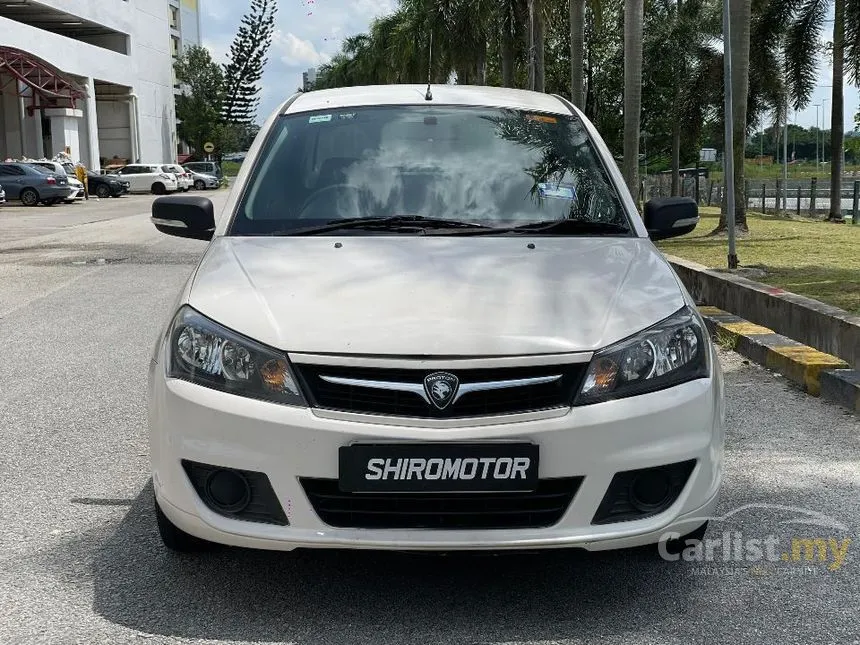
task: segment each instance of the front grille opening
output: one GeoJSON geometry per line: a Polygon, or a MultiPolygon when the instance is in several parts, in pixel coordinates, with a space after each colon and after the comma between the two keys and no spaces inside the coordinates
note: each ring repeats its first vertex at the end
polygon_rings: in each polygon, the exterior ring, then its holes
{"type": "Polygon", "coordinates": [[[523,379],[556,375],[562,376],[554,382],[467,393],[441,411],[415,393],[331,383],[322,379],[322,376],[361,380],[409,383],[423,386],[424,377],[436,370],[361,368],[296,364],[295,368],[314,407],[358,413],[418,418],[467,418],[532,412],[569,406],[579,386],[587,364],[557,365],[533,367],[452,370],[462,384],[523,379]]]}
{"type": "Polygon", "coordinates": [[[313,508],[321,520],[329,526],[339,528],[393,529],[428,529],[444,530],[543,528],[557,524],[567,510],[582,482],[581,477],[540,480],[537,491],[521,493],[349,493],[341,491],[336,479],[300,478],[300,482],[313,508]]]}
{"type": "Polygon", "coordinates": [[[289,523],[266,474],[259,472],[234,469],[205,464],[182,459],[182,465],[196,492],[207,507],[214,512],[226,517],[247,521],[285,526],[289,523]]]}
{"type": "Polygon", "coordinates": [[[650,468],[620,472],[615,474],[592,521],[596,525],[644,519],[658,514],[669,508],[678,498],[687,483],[697,460],[690,460],[673,464],[650,468]]]}

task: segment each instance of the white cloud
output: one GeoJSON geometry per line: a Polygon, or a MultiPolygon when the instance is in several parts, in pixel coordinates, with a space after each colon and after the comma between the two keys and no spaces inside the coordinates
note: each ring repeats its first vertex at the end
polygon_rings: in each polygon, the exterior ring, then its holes
{"type": "Polygon", "coordinates": [[[329,56],[318,51],[311,41],[302,39],[291,32],[284,33],[277,29],[272,40],[272,46],[282,63],[289,67],[300,67],[320,65],[330,60],[329,56]]]}
{"type": "MultiPolygon", "coordinates": [[[[296,88],[301,85],[303,71],[310,67],[317,67],[329,61],[339,51],[343,38],[366,31],[374,18],[391,13],[396,8],[397,0],[314,0],[312,4],[307,0],[280,1],[276,20],[277,28],[269,54],[269,58],[262,84],[263,88],[259,115],[262,119],[296,88]]],[[[242,16],[249,8],[249,0],[201,0],[203,41],[217,62],[223,63],[242,16]]]]}

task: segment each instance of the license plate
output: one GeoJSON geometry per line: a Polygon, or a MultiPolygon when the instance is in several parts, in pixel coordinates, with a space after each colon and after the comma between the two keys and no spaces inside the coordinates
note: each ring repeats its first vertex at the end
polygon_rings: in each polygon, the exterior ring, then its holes
{"type": "Polygon", "coordinates": [[[500,443],[361,444],[344,446],[339,449],[339,488],[345,492],[412,492],[419,493],[442,492],[522,492],[536,490],[538,482],[539,446],[529,443],[500,443]]]}

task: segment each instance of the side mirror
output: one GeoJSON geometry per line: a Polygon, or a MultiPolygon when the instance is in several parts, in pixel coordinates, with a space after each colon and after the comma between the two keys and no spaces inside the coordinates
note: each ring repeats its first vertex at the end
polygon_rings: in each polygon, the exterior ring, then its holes
{"type": "Polygon", "coordinates": [[[215,231],[214,207],[211,201],[203,196],[183,196],[158,197],[152,204],[152,222],[159,231],[166,234],[179,237],[211,241],[215,231]]]}
{"type": "Polygon", "coordinates": [[[651,239],[655,241],[684,235],[693,231],[699,222],[698,207],[694,199],[686,197],[653,198],[645,203],[644,222],[651,239]]]}

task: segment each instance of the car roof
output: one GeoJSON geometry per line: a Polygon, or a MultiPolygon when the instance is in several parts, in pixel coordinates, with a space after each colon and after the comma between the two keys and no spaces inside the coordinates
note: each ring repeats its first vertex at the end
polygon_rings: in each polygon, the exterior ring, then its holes
{"type": "Polygon", "coordinates": [[[483,86],[447,85],[431,85],[432,101],[425,100],[427,85],[412,84],[392,85],[361,86],[318,90],[302,93],[283,110],[283,115],[318,110],[378,105],[448,105],[508,108],[569,115],[573,113],[570,107],[558,97],[543,93],[517,89],[483,86]]]}

